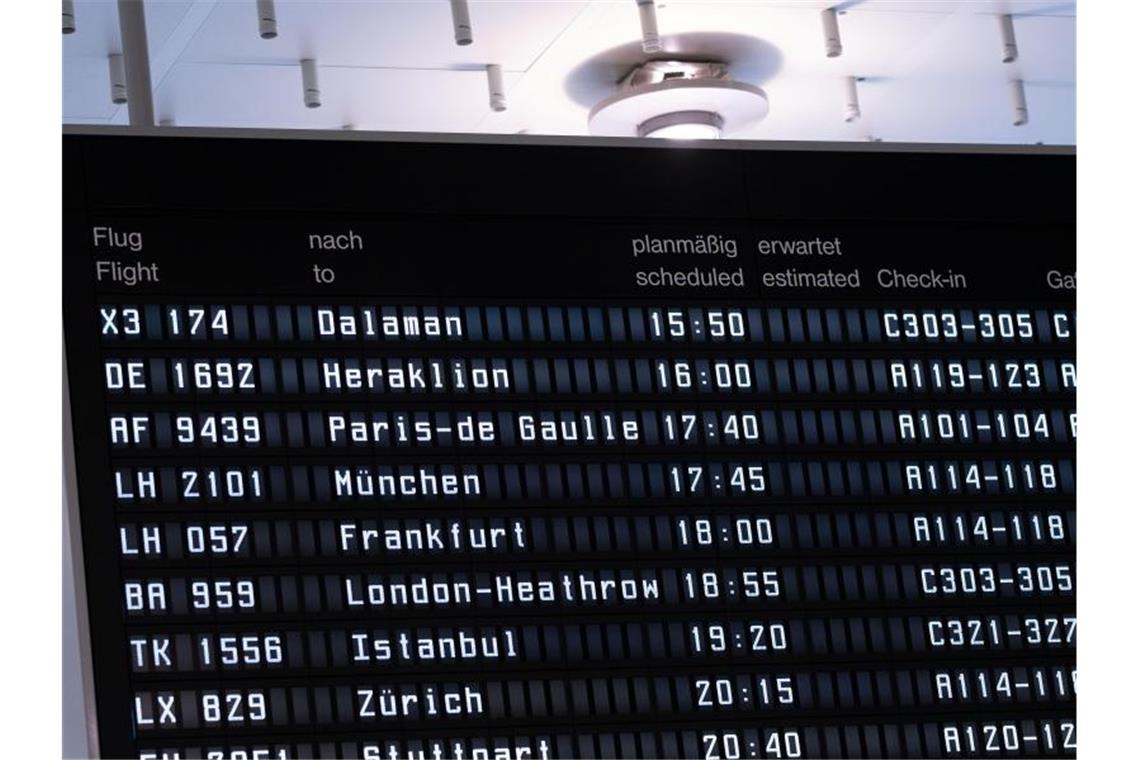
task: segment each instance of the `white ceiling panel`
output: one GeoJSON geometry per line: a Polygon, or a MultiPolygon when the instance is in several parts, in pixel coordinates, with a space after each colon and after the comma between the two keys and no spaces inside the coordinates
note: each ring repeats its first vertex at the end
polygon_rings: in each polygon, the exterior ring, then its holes
{"type": "MultiPolygon", "coordinates": [[[[157,94],[156,111],[158,118],[171,118],[180,126],[209,126],[279,128],[336,129],[350,123],[360,129],[402,131],[473,131],[488,107],[483,71],[398,71],[382,69],[322,68],[320,72],[321,108],[305,108],[299,68],[291,66],[184,63],[175,66],[157,94]]],[[[504,80],[508,88],[518,75],[507,73],[504,80]]]]}
{"type": "MultiPolygon", "coordinates": [[[[819,13],[801,6],[755,2],[706,2],[678,3],[668,2],[658,11],[658,25],[670,52],[687,53],[683,46],[669,47],[669,36],[697,32],[725,31],[755,37],[770,43],[775,49],[779,74],[799,76],[831,72],[837,74],[871,72],[886,73],[898,69],[950,15],[943,13],[875,13],[854,9],[841,16],[841,31],[844,49],[842,57],[830,59],[825,56],[819,13]]],[[[639,36],[635,3],[609,3],[609,14],[601,28],[595,30],[599,45],[615,45],[637,40],[639,36]]]]}
{"type": "MultiPolygon", "coordinates": [[[[586,135],[589,108],[613,92],[617,80],[644,59],[634,0],[471,0],[474,45],[455,45],[447,0],[277,0],[279,38],[263,41],[258,35],[254,0],[146,0],[158,116],[188,125],[336,128],[349,121],[362,129],[586,135]],[[302,106],[298,60],[307,56],[318,60],[324,105],[311,111],[302,106]],[[508,111],[494,114],[488,109],[484,65],[497,62],[505,68],[508,111]]],[[[659,0],[658,20],[668,56],[726,60],[732,77],[765,87],[772,103],[769,117],[740,138],[791,140],[883,140],[1073,144],[1075,140],[1075,1],[1054,0],[659,0]],[[839,7],[844,55],[829,59],[824,54],[819,10],[831,6],[839,7]],[[1031,121],[1021,128],[1010,125],[1008,82],[1018,77],[1025,80],[1031,121]],[[996,14],[1013,13],[1020,56],[1015,64],[1002,64],[996,14]],[[842,121],[842,85],[846,76],[859,76],[863,118],[850,126],[842,121]]],[[[80,33],[63,38],[65,121],[126,123],[127,109],[110,106],[105,56],[119,47],[115,4],[109,0],[76,0],[80,33]]]]}
{"type": "Polygon", "coordinates": [[[867,120],[848,124],[843,119],[843,82],[834,78],[806,77],[779,77],[765,87],[770,103],[769,115],[761,122],[745,132],[731,135],[734,139],[783,139],[782,135],[794,130],[803,132],[805,140],[836,141],[865,139],[872,124],[867,120]]]}
{"type": "Polygon", "coordinates": [[[1019,60],[1015,63],[1027,80],[1076,83],[1076,26],[1072,18],[1044,16],[1021,16],[1014,19],[1015,31],[1019,49],[1019,60]]]}
{"type": "MultiPolygon", "coordinates": [[[[76,3],[76,32],[63,37],[64,62],[81,58],[104,57],[111,53],[121,51],[116,3],[112,1],[81,1],[76,3]]],[[[148,28],[150,23],[148,16],[148,28]]]]}
{"type": "Polygon", "coordinates": [[[68,122],[77,122],[102,121],[111,117],[117,108],[110,100],[110,87],[105,58],[98,60],[99,65],[93,62],[86,62],[82,59],[75,59],[63,67],[62,75],[63,101],[63,119],[68,122]]]}
{"type": "MultiPolygon", "coordinates": [[[[76,3],[76,33],[63,37],[63,116],[68,121],[102,120],[110,118],[119,108],[111,103],[107,55],[121,52],[116,1],[108,0],[82,0],[76,3]]],[[[147,3],[147,23],[150,57],[153,63],[194,2],[190,0],[153,0],[147,3]]]]}
{"type": "MultiPolygon", "coordinates": [[[[841,12],[853,10],[899,13],[905,12],[942,13],[999,13],[1074,16],[1076,12],[1076,0],[661,0],[658,6],[707,6],[731,4],[758,6],[760,7],[820,10],[834,8],[841,12]]],[[[620,4],[624,0],[605,0],[620,4]]]]}
{"type": "Polygon", "coordinates": [[[1075,25],[1072,18],[1053,16],[1018,16],[1013,20],[1019,55],[1018,60],[1011,64],[1001,62],[1002,48],[998,16],[986,14],[960,14],[948,18],[933,43],[908,62],[905,73],[909,77],[962,78],[992,76],[1032,80],[1073,83],[1075,79],[1076,59],[1076,42],[1075,25]]]}
{"type": "MultiPolygon", "coordinates": [[[[121,52],[116,0],[77,0],[76,7],[76,33],[64,37],[64,59],[83,57],[103,57],[114,52],[121,52]]],[[[146,7],[148,37],[152,59],[166,41],[193,4],[193,0],[147,0],[146,7]]]]}
{"type": "Polygon", "coordinates": [[[900,80],[861,88],[861,101],[868,128],[874,136],[889,142],[897,141],[1025,143],[1068,144],[1074,131],[1075,95],[1073,88],[1065,86],[1026,86],[1026,98],[1029,106],[1030,123],[1020,127],[1013,126],[1011,105],[1007,87],[1001,82],[990,82],[983,86],[967,80],[948,80],[936,88],[922,80],[900,80]]]}
{"type": "Polygon", "coordinates": [[[1000,14],[1021,14],[1067,16],[1076,16],[1076,0],[838,0],[832,0],[825,5],[845,9],[855,9],[882,12],[922,12],[1000,14]]]}
{"type": "Polygon", "coordinates": [[[295,1],[281,0],[277,3],[278,38],[263,41],[258,35],[254,2],[220,1],[184,54],[186,62],[282,63],[312,57],[327,65],[411,69],[434,68],[438,69],[498,63],[508,70],[524,71],[585,7],[586,0],[564,0],[477,2],[470,5],[474,43],[462,47],[455,45],[449,3],[418,0],[384,0],[377,2],[342,0],[295,1]]]}

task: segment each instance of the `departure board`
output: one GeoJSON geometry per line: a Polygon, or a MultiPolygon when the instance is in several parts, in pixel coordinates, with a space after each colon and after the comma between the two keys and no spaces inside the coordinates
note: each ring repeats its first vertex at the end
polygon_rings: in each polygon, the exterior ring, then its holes
{"type": "Polygon", "coordinates": [[[1070,150],[853,146],[747,146],[493,138],[479,140],[166,131],[166,135],[87,130],[64,135],[64,326],[98,747],[105,757],[268,759],[354,757],[395,759],[991,757],[1076,755],[1076,386],[1075,157],[1070,150]]]}

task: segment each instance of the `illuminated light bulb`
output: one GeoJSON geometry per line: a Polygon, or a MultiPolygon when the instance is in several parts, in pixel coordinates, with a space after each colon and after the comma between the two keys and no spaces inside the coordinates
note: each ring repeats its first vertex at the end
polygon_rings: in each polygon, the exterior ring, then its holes
{"type": "Polygon", "coordinates": [[[686,111],[659,115],[648,120],[638,126],[638,136],[645,137],[685,140],[703,140],[718,139],[722,138],[723,120],[718,114],[704,111],[686,111]]]}
{"type": "Polygon", "coordinates": [[[720,129],[714,126],[701,124],[679,124],[674,126],[663,127],[643,135],[646,137],[685,140],[697,140],[720,139],[722,135],[720,129]]]}

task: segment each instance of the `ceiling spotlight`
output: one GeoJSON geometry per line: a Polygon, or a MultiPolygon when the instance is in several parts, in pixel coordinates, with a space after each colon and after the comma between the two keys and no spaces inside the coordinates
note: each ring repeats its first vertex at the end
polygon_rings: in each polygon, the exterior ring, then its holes
{"type": "Polygon", "coordinates": [[[62,5],[62,34],[72,34],[76,32],[74,0],[63,0],[62,5]]]}
{"type": "Polygon", "coordinates": [[[503,83],[502,67],[498,64],[489,64],[486,68],[488,82],[489,98],[489,105],[493,112],[502,112],[507,110],[505,91],[503,83]]]}
{"type": "Polygon", "coordinates": [[[768,111],[767,95],[759,87],[729,79],[726,64],[709,61],[650,61],[637,67],[620,82],[617,92],[594,106],[589,115],[589,128],[593,135],[664,137],[686,139],[715,139],[739,130],[764,118],[768,111]]]}
{"type": "Polygon", "coordinates": [[[316,108],[321,106],[321,95],[319,85],[316,61],[313,59],[302,59],[300,62],[301,66],[304,103],[307,108],[316,108]]]}
{"type": "Polygon", "coordinates": [[[853,76],[845,77],[845,95],[844,122],[851,123],[861,118],[861,110],[859,101],[858,86],[858,79],[853,76]]]}
{"type": "Polygon", "coordinates": [[[1029,117],[1025,90],[1023,80],[1019,79],[1015,79],[1009,82],[1009,91],[1013,116],[1013,126],[1022,126],[1029,122],[1029,117]]]}
{"type": "Polygon", "coordinates": [[[457,45],[464,46],[472,44],[473,40],[470,15],[467,0],[451,0],[450,3],[454,29],[455,41],[457,45]]]}
{"type": "Polygon", "coordinates": [[[108,56],[108,67],[110,80],[111,98],[113,104],[120,105],[127,103],[128,97],[124,59],[122,54],[112,54],[108,56]]]}
{"type": "Polygon", "coordinates": [[[655,0],[637,0],[642,34],[642,48],[644,52],[649,54],[661,52],[662,48],[657,23],[655,0]]]}
{"type": "Polygon", "coordinates": [[[999,20],[1002,42],[1002,62],[1007,64],[1016,61],[1018,57],[1018,52],[1012,16],[1008,14],[999,16],[999,20]]]}
{"type": "Polygon", "coordinates": [[[837,11],[833,8],[829,8],[821,11],[821,16],[825,41],[825,50],[827,57],[831,58],[840,56],[843,50],[840,36],[837,11]]]}
{"type": "Polygon", "coordinates": [[[259,34],[262,39],[273,39],[277,37],[277,21],[274,0],[257,0],[256,4],[258,17],[259,29],[259,34]]]}

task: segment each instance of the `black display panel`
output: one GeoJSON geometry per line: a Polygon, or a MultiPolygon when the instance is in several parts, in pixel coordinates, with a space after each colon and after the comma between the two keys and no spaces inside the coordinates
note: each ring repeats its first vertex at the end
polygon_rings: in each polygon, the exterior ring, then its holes
{"type": "Polygon", "coordinates": [[[908,149],[463,142],[199,135],[178,130],[172,135],[72,134],[64,136],[64,322],[100,752],[148,758],[960,757],[1067,756],[1076,754],[1075,485],[1075,158],[1070,152],[908,149]]]}

